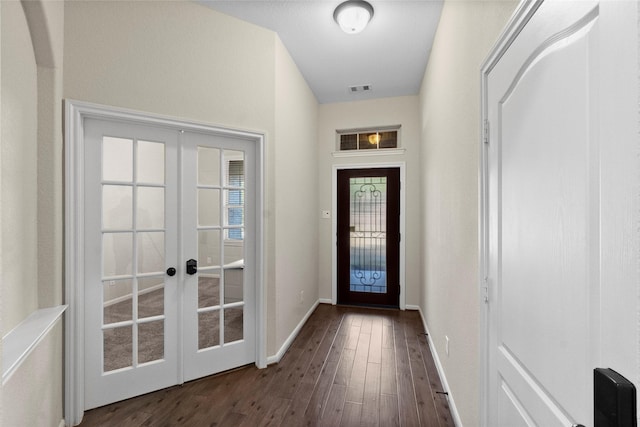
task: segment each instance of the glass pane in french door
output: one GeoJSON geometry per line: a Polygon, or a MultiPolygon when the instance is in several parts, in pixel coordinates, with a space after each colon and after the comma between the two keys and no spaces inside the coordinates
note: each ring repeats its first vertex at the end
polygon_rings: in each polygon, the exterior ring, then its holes
{"type": "Polygon", "coordinates": [[[103,269],[102,278],[104,315],[102,324],[103,342],[103,371],[107,372],[164,359],[164,311],[165,221],[165,148],[163,143],[146,141],[138,139],[103,137],[102,142],[102,261],[103,269]]]}
{"type": "Polygon", "coordinates": [[[244,229],[244,152],[205,146],[197,146],[197,163],[198,167],[196,187],[197,201],[197,211],[196,229],[198,245],[197,313],[198,349],[200,350],[243,339],[243,293],[244,281],[242,272],[244,255],[243,245],[244,229]]]}

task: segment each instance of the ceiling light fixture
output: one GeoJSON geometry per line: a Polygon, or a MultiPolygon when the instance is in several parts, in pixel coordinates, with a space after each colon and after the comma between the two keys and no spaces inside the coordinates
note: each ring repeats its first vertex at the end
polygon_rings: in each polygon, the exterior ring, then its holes
{"type": "Polygon", "coordinates": [[[367,25],[375,13],[371,4],[363,0],[348,0],[337,6],[334,12],[334,19],[345,33],[350,34],[356,34],[361,32],[367,25]]]}
{"type": "Polygon", "coordinates": [[[375,134],[372,134],[368,136],[368,140],[370,144],[374,145],[378,145],[381,139],[381,135],[380,134],[376,132],[375,134]]]}

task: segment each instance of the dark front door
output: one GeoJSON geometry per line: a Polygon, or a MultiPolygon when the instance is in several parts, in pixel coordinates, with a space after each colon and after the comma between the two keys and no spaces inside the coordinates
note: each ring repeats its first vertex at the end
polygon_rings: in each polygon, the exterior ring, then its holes
{"type": "Polygon", "coordinates": [[[400,234],[399,230],[400,210],[400,175],[399,168],[381,168],[377,169],[347,169],[338,171],[337,188],[337,246],[338,304],[372,305],[398,307],[400,290],[399,281],[399,248],[400,234]]]}

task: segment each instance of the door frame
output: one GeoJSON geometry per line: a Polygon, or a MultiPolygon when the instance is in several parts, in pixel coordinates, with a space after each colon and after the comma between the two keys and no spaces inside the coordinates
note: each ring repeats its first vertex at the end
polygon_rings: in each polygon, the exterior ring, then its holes
{"type": "Polygon", "coordinates": [[[400,173],[400,232],[401,238],[399,248],[399,284],[400,288],[399,305],[400,310],[405,310],[406,306],[406,288],[405,284],[406,272],[406,264],[405,249],[406,245],[405,230],[405,208],[406,204],[405,195],[405,176],[406,162],[387,162],[385,163],[368,163],[346,164],[334,164],[332,169],[332,273],[332,295],[331,304],[336,305],[338,292],[337,289],[338,284],[337,271],[337,216],[338,212],[337,199],[338,171],[348,169],[369,169],[398,168],[400,173]]]}
{"type": "Polygon", "coordinates": [[[64,416],[68,425],[75,425],[81,422],[84,412],[84,274],[84,255],[83,251],[84,233],[84,118],[108,120],[122,120],[133,123],[190,131],[204,132],[212,135],[242,138],[256,143],[256,190],[257,194],[256,207],[256,306],[256,366],[264,369],[267,365],[266,330],[266,303],[264,281],[264,221],[262,213],[264,209],[264,158],[266,139],[265,133],[225,128],[208,124],[138,111],[68,99],[65,99],[65,133],[64,137],[65,179],[65,302],[69,307],[65,315],[65,369],[64,416]]]}

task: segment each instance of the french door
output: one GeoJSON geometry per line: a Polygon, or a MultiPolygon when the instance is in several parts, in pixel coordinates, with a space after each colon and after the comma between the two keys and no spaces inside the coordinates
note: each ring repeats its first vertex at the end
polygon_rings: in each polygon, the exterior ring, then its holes
{"type": "Polygon", "coordinates": [[[256,205],[255,144],[246,139],[206,133],[184,132],[174,128],[86,118],[84,123],[85,229],[84,245],[85,357],[85,409],[107,404],[255,361],[255,264],[256,205]]]}
{"type": "Polygon", "coordinates": [[[378,168],[374,169],[346,169],[338,170],[337,185],[337,262],[338,304],[373,305],[399,307],[400,286],[399,273],[400,257],[399,253],[400,233],[400,168],[378,168]]]}

